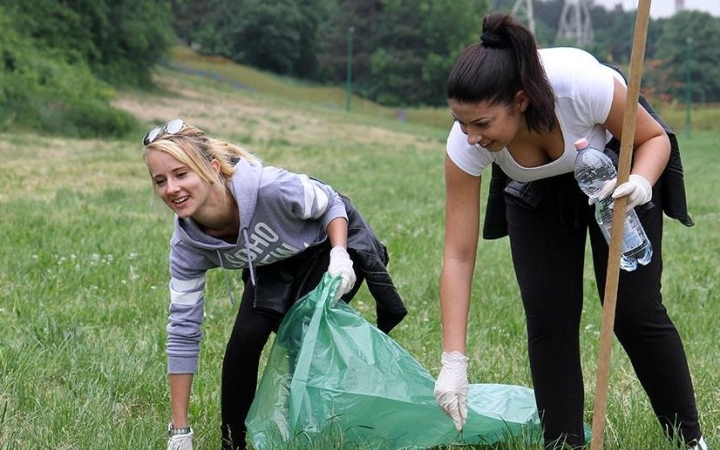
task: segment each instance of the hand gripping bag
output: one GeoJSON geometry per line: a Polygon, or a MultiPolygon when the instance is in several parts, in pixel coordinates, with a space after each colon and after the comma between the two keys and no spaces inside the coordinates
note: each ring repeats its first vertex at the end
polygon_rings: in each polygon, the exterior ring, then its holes
{"type": "Polygon", "coordinates": [[[421,449],[454,444],[489,444],[502,441],[540,442],[541,430],[532,389],[520,386],[493,384],[470,385],[467,422],[461,434],[455,430],[452,420],[441,411],[433,394],[435,379],[401,346],[341,301],[334,307],[330,306],[340,280],[326,274],[319,286],[292,307],[279,328],[246,423],[251,444],[256,450],[313,448],[318,449],[421,449]]]}

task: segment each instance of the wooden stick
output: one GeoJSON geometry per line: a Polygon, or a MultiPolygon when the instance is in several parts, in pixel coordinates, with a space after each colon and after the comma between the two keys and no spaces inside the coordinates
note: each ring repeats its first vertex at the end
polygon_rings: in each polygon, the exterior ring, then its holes
{"type": "MultiPolygon", "coordinates": [[[[623,197],[615,200],[610,242],[604,300],[596,381],[596,393],[592,424],[591,450],[601,450],[603,445],[609,383],[610,361],[615,314],[625,214],[617,214],[626,210],[627,198],[623,197]]],[[[631,166],[638,102],[643,66],[651,0],[639,0],[631,56],[628,85],[619,158],[617,186],[628,180],[631,166]]]]}

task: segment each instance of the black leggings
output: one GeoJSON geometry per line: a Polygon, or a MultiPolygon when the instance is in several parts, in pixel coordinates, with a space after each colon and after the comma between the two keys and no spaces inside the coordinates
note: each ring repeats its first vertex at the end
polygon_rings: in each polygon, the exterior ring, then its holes
{"type": "MultiPolygon", "coordinates": [[[[583,272],[586,238],[589,232],[596,280],[601,301],[604,291],[608,254],[608,247],[593,216],[593,207],[587,206],[587,197],[579,190],[573,176],[569,174],[540,181],[545,198],[534,208],[529,208],[506,194],[508,228],[515,271],[518,280],[526,316],[529,359],[537,406],[542,418],[545,443],[549,449],[563,442],[577,448],[585,444],[583,425],[584,392],[579,345],[579,329],[583,298],[583,272]]],[[[614,332],[627,354],[661,424],[671,439],[678,438],[688,443],[701,436],[692,383],[681,339],[662,302],[661,289],[662,257],[662,211],[656,207],[637,212],[653,247],[652,261],[646,266],[640,266],[633,272],[620,271],[614,332]]]]}
{"type": "MultiPolygon", "coordinates": [[[[255,396],[261,354],[271,332],[276,331],[280,320],[253,311],[254,297],[254,289],[248,284],[243,294],[237,317],[226,348],[222,370],[221,404],[222,426],[222,449],[245,449],[246,429],[245,420],[255,396]]],[[[326,251],[311,261],[303,259],[291,260],[276,264],[292,265],[296,274],[294,287],[297,294],[296,298],[300,298],[316,287],[327,270],[330,252],[326,251]]]]}

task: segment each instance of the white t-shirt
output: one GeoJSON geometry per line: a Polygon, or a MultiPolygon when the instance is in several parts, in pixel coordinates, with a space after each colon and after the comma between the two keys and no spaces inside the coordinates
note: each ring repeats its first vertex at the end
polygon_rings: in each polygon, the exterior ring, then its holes
{"type": "Polygon", "coordinates": [[[447,139],[447,155],[460,169],[473,176],[480,176],[483,170],[493,162],[497,163],[510,178],[524,182],[550,177],[573,171],[575,158],[577,151],[574,144],[579,138],[587,138],[591,146],[602,150],[612,136],[602,125],[607,119],[613,98],[614,86],[613,79],[618,79],[624,84],[621,76],[615,70],[600,63],[590,54],[582,50],[573,48],[553,48],[539,50],[540,59],[555,95],[555,110],[564,142],[564,152],[558,159],[539,167],[523,167],[516,162],[506,148],[498,152],[491,152],[478,144],[471,146],[457,121],[453,126],[447,139]]]}

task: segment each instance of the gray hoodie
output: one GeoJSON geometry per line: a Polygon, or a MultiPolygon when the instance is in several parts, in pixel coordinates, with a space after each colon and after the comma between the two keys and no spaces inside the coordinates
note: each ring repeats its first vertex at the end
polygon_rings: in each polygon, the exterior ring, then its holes
{"type": "Polygon", "coordinates": [[[253,266],[268,265],[295,255],[327,240],[326,229],[331,221],[339,217],[348,218],[341,198],[332,188],[305,175],[292,173],[285,170],[239,159],[235,167],[235,172],[229,184],[230,190],[239,207],[240,227],[237,242],[232,244],[205,234],[194,220],[176,218],[174,232],[170,242],[170,298],[167,348],[169,373],[193,373],[197,371],[203,319],[205,274],[207,270],[215,268],[232,269],[249,268],[252,274],[253,266]]]}

